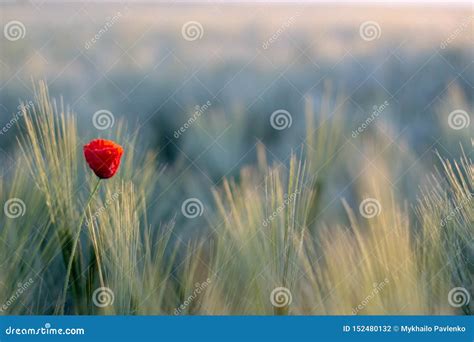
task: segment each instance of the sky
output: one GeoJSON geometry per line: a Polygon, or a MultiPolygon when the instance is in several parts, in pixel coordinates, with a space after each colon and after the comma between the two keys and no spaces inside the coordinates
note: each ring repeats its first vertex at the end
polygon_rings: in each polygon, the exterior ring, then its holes
{"type": "MultiPolygon", "coordinates": [[[[54,2],[68,3],[87,2],[92,2],[103,3],[107,2],[112,3],[227,3],[231,2],[232,3],[330,3],[365,4],[371,3],[390,4],[400,3],[409,4],[434,4],[445,5],[462,4],[474,6],[472,0],[458,0],[454,1],[438,0],[393,0],[389,1],[385,0],[374,0],[370,1],[352,0],[297,0],[299,1],[291,0],[219,0],[215,1],[203,0],[29,0],[29,2],[37,3],[54,2]]],[[[11,3],[20,2],[22,1],[10,0],[0,0],[0,3],[11,3]]]]}

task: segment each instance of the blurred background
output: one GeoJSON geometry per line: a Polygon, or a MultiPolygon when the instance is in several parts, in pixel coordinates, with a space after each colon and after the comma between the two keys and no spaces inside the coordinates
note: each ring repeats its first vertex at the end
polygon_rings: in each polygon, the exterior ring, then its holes
{"type": "MultiPolygon", "coordinates": [[[[159,222],[174,218],[183,200],[190,197],[199,197],[207,207],[211,205],[211,188],[220,185],[225,177],[238,179],[242,167],[256,164],[258,142],[264,143],[268,161],[287,163],[291,150],[300,153],[309,126],[306,113],[311,112],[316,137],[329,132],[325,123],[339,112],[343,127],[333,155],[328,155],[316,172],[331,175],[323,192],[324,213],[328,215],[342,210],[339,198],[351,198],[351,184],[377,157],[388,160],[394,180],[386,180],[406,198],[415,198],[419,178],[432,171],[437,159],[433,151],[437,150],[446,157],[459,157],[460,142],[470,146],[472,124],[455,131],[448,124],[448,114],[460,109],[472,121],[474,73],[473,62],[473,13],[471,4],[441,4],[261,3],[207,3],[93,2],[5,1],[1,3],[0,20],[3,31],[0,48],[0,126],[5,128],[0,136],[0,176],[7,176],[15,163],[17,121],[19,103],[33,100],[33,81],[45,80],[53,97],[63,100],[77,115],[83,142],[95,137],[108,137],[108,127],[125,123],[131,137],[136,137],[145,151],[150,149],[158,153],[157,171],[163,171],[155,203],[159,210],[152,213],[159,222]],[[282,129],[275,129],[270,122],[274,111],[288,113],[291,121],[282,129]],[[105,113],[104,121],[96,123],[97,115],[105,113]],[[363,144],[376,139],[377,144],[363,144]]],[[[184,230],[188,224],[199,226],[199,220],[182,220],[177,226],[184,230]]]]}

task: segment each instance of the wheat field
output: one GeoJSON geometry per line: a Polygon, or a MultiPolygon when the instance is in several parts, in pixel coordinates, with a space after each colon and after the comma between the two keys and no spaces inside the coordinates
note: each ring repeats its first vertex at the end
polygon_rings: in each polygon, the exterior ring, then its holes
{"type": "Polygon", "coordinates": [[[33,1],[27,4],[1,4],[4,29],[0,51],[0,210],[0,314],[9,315],[472,315],[474,288],[474,180],[472,120],[472,11],[463,7],[424,8],[410,7],[246,4],[166,5],[134,4],[66,5],[33,1]],[[102,180],[96,193],[97,178],[84,160],[83,145],[98,137],[112,140],[124,147],[122,162],[115,177],[102,180]],[[20,37],[5,28],[11,23],[19,23],[20,37]]]}
{"type": "MultiPolygon", "coordinates": [[[[78,145],[79,135],[75,117],[62,103],[52,100],[44,83],[36,85],[36,102],[28,107],[22,106],[24,133],[19,137],[18,168],[29,170],[29,174],[20,173],[0,183],[2,202],[22,198],[21,202],[10,202],[8,216],[2,216],[1,245],[1,297],[5,304],[2,311],[11,314],[257,314],[472,314],[469,302],[456,309],[448,304],[448,294],[454,287],[472,288],[473,164],[465,152],[473,146],[460,147],[459,159],[449,160],[439,155],[441,170],[426,175],[427,186],[420,187],[417,201],[411,204],[386,187],[391,175],[383,160],[370,168],[371,177],[361,180],[357,186],[361,200],[369,193],[373,202],[356,209],[341,198],[347,220],[327,222],[316,231],[312,230],[319,206],[322,175],[318,169],[322,160],[337,148],[341,122],[329,123],[326,136],[312,136],[312,127],[308,126],[307,146],[292,155],[288,165],[267,165],[264,144],[258,146],[258,166],[242,168],[239,180],[225,179],[220,186],[212,189],[216,210],[207,216],[207,223],[213,232],[208,238],[197,237],[183,250],[170,242],[175,222],[162,222],[158,228],[148,222],[150,196],[160,175],[155,167],[160,155],[135,153],[134,141],[125,139],[122,123],[110,134],[118,141],[126,141],[123,164],[117,176],[109,180],[88,207],[84,209],[84,201],[91,189],[94,177],[85,165],[78,145]],[[70,282],[63,293],[65,271],[77,222],[85,209],[86,216],[70,282]],[[275,289],[281,292],[271,300],[275,289]]],[[[191,208],[186,208],[190,217],[196,214],[191,208]]]]}

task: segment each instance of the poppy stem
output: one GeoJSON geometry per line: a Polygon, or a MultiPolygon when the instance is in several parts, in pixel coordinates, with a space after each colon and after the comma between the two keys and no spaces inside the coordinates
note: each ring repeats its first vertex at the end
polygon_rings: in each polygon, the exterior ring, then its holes
{"type": "Polygon", "coordinates": [[[88,199],[83,212],[81,216],[80,222],[78,226],[76,235],[74,239],[71,252],[69,261],[67,267],[67,271],[63,291],[62,295],[63,295],[62,301],[63,305],[62,310],[63,315],[66,303],[67,292],[69,285],[69,281],[70,277],[75,254],[79,240],[82,227],[87,211],[92,199],[97,191],[99,187],[101,180],[99,177],[98,180],[88,199]]]}

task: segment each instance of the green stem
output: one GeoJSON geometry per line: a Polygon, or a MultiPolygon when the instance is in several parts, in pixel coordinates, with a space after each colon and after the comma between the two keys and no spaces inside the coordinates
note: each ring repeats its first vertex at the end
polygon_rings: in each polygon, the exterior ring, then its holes
{"type": "Polygon", "coordinates": [[[80,222],[78,226],[76,235],[74,239],[72,248],[69,261],[67,267],[67,271],[63,290],[63,294],[62,303],[63,303],[62,314],[64,314],[64,310],[66,302],[67,292],[69,285],[69,281],[71,273],[73,263],[82,228],[83,223],[89,206],[93,197],[97,191],[100,185],[101,179],[99,178],[95,186],[88,199],[80,220],[80,222]]]}

